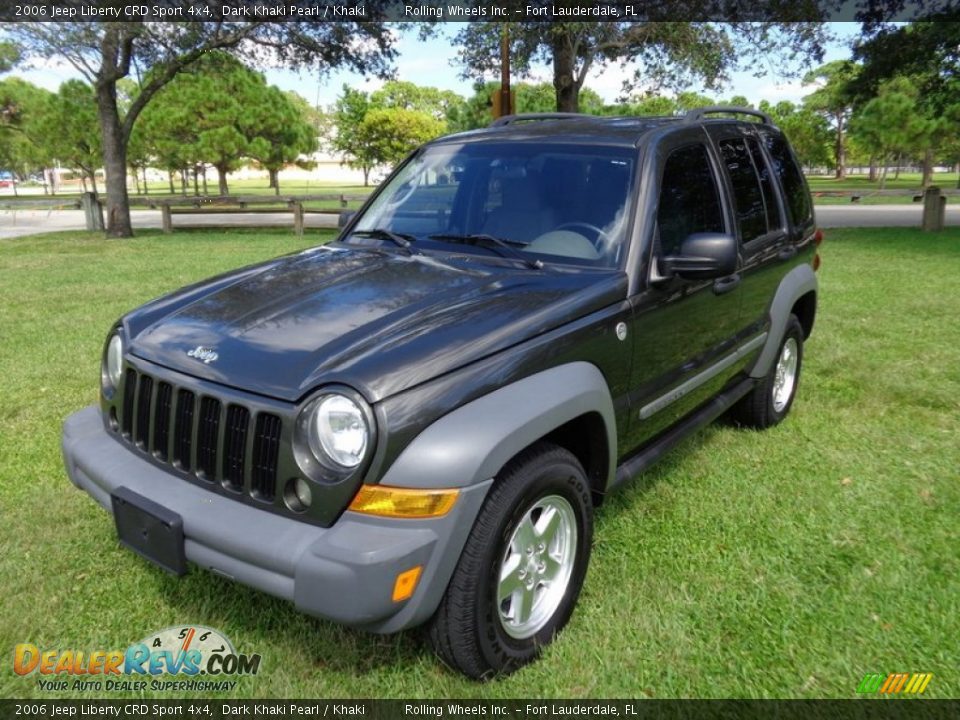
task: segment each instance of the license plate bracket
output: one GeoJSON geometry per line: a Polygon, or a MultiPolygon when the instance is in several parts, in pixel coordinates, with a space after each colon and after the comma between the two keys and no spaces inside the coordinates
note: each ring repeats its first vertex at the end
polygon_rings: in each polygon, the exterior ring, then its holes
{"type": "Polygon", "coordinates": [[[184,547],[183,525],[181,515],[121,485],[110,495],[117,532],[121,544],[170,573],[179,576],[186,574],[187,568],[184,547]]]}

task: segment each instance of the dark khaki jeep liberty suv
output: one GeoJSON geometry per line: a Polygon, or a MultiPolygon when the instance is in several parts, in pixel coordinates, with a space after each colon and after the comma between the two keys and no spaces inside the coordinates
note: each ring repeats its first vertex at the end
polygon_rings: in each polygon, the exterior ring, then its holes
{"type": "Polygon", "coordinates": [[[509,671],[534,658],[571,617],[590,557],[594,509],[612,489],[637,475],[688,434],[726,412],[741,424],[762,429],[780,422],[791,409],[817,305],[818,232],[808,187],[784,136],[762,112],[732,108],[703,108],[680,118],[605,118],[559,114],[504,117],[487,129],[439,138],[414,152],[343,226],[337,241],[191,285],[129,312],[110,330],[103,352],[101,405],[78,411],[65,422],[63,448],[69,478],[113,514],[121,543],[173,573],[185,573],[189,562],[284,599],[316,616],[386,634],[426,623],[435,649],[448,665],[478,679],[509,671]]]}

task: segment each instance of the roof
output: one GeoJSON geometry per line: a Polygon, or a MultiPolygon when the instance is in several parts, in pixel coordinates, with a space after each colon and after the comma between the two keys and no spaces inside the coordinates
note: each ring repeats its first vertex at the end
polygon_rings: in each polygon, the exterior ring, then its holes
{"type": "Polygon", "coordinates": [[[764,113],[748,108],[717,106],[713,107],[696,108],[683,117],[673,116],[598,116],[572,113],[536,113],[505,116],[494,121],[489,127],[451,135],[437,139],[434,143],[458,142],[500,139],[508,141],[532,141],[575,142],[633,147],[637,145],[642,136],[652,130],[669,125],[678,126],[695,123],[744,122],[730,117],[708,117],[715,114],[732,115],[746,115],[759,118],[762,124],[774,128],[771,118],[764,113]]]}

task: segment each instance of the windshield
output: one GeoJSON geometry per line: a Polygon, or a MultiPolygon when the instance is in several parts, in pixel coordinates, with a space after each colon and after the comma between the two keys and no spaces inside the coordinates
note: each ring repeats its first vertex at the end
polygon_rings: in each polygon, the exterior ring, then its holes
{"type": "Polygon", "coordinates": [[[354,232],[385,230],[411,238],[418,249],[464,242],[457,250],[490,253],[492,243],[473,243],[469,241],[496,239],[543,261],[584,263],[597,266],[616,266],[622,254],[635,157],[633,149],[524,142],[445,144],[424,148],[383,188],[355,226],[354,232]]]}

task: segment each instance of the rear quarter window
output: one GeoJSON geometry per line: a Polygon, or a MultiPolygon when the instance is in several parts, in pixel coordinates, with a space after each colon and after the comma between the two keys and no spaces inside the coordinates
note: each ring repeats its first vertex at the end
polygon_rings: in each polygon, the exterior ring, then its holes
{"type": "Polygon", "coordinates": [[[779,179],[785,195],[785,200],[795,225],[802,226],[812,221],[812,203],[807,185],[800,169],[785,139],[777,135],[764,134],[764,141],[773,164],[773,169],[779,179]]]}

